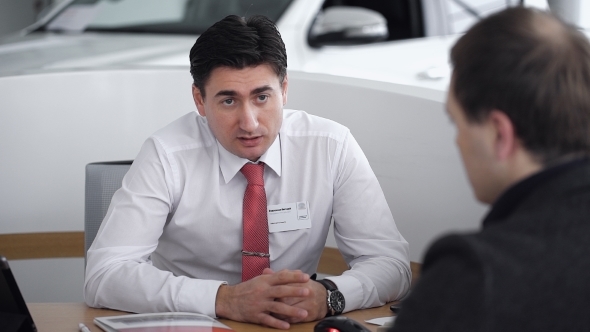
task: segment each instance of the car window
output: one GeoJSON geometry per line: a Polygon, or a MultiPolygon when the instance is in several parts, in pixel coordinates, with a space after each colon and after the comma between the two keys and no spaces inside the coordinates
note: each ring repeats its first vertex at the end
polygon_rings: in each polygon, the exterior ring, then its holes
{"type": "Polygon", "coordinates": [[[247,1],[237,0],[78,0],[73,2],[40,29],[52,31],[89,31],[130,32],[200,34],[211,25],[228,15],[250,16],[261,13],[276,22],[286,9],[292,0],[251,0],[247,1]]]}
{"type": "Polygon", "coordinates": [[[330,7],[343,6],[361,7],[378,12],[386,19],[389,36],[384,41],[407,39],[428,36],[453,34],[464,32],[473,24],[483,17],[510,6],[517,5],[521,0],[389,0],[325,0],[322,6],[323,10],[330,7]]]}
{"type": "Polygon", "coordinates": [[[413,0],[398,0],[394,1],[376,0],[326,0],[321,8],[324,9],[334,6],[350,6],[367,8],[379,12],[386,19],[389,32],[389,36],[386,40],[395,40],[422,37],[424,36],[424,26],[422,20],[422,6],[421,1],[413,0]]]}

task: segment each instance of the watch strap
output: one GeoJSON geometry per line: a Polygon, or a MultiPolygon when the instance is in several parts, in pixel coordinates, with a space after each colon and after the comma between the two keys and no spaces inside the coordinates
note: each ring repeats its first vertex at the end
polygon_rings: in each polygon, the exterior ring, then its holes
{"type": "Polygon", "coordinates": [[[332,307],[330,299],[332,292],[337,292],[339,293],[338,289],[335,283],[330,280],[326,279],[322,279],[320,280],[316,280],[317,282],[321,284],[326,288],[327,292],[327,304],[328,308],[326,316],[333,316],[337,314],[340,314],[342,312],[337,312],[334,307],[332,307]]]}
{"type": "Polygon", "coordinates": [[[333,291],[338,289],[335,283],[328,279],[322,279],[318,280],[315,280],[319,283],[323,285],[326,289],[326,290],[333,291]]]}

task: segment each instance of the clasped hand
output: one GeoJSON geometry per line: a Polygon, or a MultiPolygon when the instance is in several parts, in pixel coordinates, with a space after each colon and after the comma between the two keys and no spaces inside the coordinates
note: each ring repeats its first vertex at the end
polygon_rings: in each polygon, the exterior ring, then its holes
{"type": "Polygon", "coordinates": [[[291,323],[303,322],[316,320],[324,317],[327,311],[326,300],[326,290],[322,285],[310,279],[309,275],[297,270],[283,270],[275,272],[270,269],[265,269],[262,275],[245,282],[233,286],[223,285],[218,290],[216,301],[216,312],[217,316],[237,321],[254,323],[281,329],[288,329],[291,323]]]}

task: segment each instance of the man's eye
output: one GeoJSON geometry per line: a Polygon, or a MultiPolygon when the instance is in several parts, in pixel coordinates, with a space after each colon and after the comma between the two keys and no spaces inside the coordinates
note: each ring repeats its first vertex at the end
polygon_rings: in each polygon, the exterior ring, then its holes
{"type": "Polygon", "coordinates": [[[259,95],[258,97],[258,101],[264,102],[265,101],[268,99],[268,95],[259,95]]]}
{"type": "Polygon", "coordinates": [[[234,100],[232,99],[226,99],[221,102],[225,105],[230,105],[234,104],[234,100]]]}

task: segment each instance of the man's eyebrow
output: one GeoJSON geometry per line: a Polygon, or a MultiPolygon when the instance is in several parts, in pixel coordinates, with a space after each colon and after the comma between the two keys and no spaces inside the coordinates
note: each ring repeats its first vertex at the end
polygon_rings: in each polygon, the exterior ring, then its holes
{"type": "Polygon", "coordinates": [[[221,90],[215,94],[215,97],[222,96],[235,96],[238,94],[235,91],[231,90],[221,90]]]}
{"type": "MultiPolygon", "coordinates": [[[[252,95],[261,94],[259,93],[265,92],[269,90],[272,90],[272,86],[266,85],[254,89],[249,93],[252,95]]],[[[223,96],[227,96],[232,97],[237,95],[237,92],[233,90],[221,90],[215,94],[215,97],[223,96]]]]}
{"type": "Polygon", "coordinates": [[[251,95],[254,95],[259,94],[263,92],[265,92],[269,90],[272,90],[272,87],[267,85],[260,87],[255,89],[251,91],[251,95]]]}

